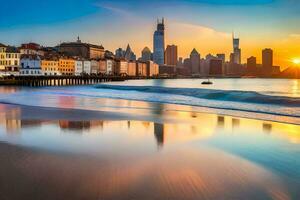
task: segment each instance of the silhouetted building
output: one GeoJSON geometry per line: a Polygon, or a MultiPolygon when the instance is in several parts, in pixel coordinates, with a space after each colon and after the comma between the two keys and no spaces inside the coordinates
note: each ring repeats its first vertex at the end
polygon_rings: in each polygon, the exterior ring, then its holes
{"type": "Polygon", "coordinates": [[[161,23],[158,19],[157,29],[154,33],[153,44],[153,61],[158,64],[161,65],[165,64],[164,63],[164,59],[165,45],[165,30],[164,19],[162,19],[161,23]]]}
{"type": "Polygon", "coordinates": [[[223,61],[219,59],[210,59],[209,74],[211,75],[215,75],[219,76],[223,75],[223,61]]]}
{"type": "Polygon", "coordinates": [[[165,63],[166,65],[170,65],[177,66],[178,58],[178,49],[176,45],[168,45],[165,52],[165,63]]]}
{"type": "Polygon", "coordinates": [[[183,67],[186,72],[186,75],[191,75],[191,62],[190,58],[185,58],[187,59],[184,59],[183,63],[183,67]]]}
{"type": "Polygon", "coordinates": [[[262,61],[263,71],[264,75],[268,76],[272,74],[273,62],[273,50],[271,49],[264,49],[262,52],[262,61]]]}
{"type": "Polygon", "coordinates": [[[145,47],[142,51],[142,55],[141,60],[145,62],[148,61],[152,60],[152,54],[151,50],[147,47],[145,47]]]}
{"type": "Polygon", "coordinates": [[[200,55],[195,48],[194,48],[191,53],[190,55],[191,71],[192,74],[200,74],[200,55]]]}
{"type": "Polygon", "coordinates": [[[256,57],[251,56],[251,57],[247,59],[247,74],[254,75],[258,74],[257,73],[257,62],[256,57]]]}
{"type": "Polygon", "coordinates": [[[221,60],[222,60],[223,63],[225,63],[225,54],[217,54],[217,58],[221,60]]]}
{"type": "Polygon", "coordinates": [[[241,50],[239,46],[240,41],[239,38],[235,38],[233,33],[233,63],[237,64],[241,64],[241,50]]]}

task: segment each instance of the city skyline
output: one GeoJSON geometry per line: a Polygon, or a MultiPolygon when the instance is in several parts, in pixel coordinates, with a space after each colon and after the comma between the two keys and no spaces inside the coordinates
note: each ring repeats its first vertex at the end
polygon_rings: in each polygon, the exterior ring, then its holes
{"type": "MultiPolygon", "coordinates": [[[[167,3],[157,0],[150,2],[132,0],[129,6],[125,2],[117,1],[112,2],[103,0],[73,1],[63,1],[57,10],[58,1],[44,2],[39,7],[54,11],[51,16],[45,15],[36,10],[36,15],[24,12],[0,21],[0,42],[12,45],[18,45],[25,42],[37,42],[43,45],[50,46],[56,45],[62,41],[73,41],[78,34],[85,41],[97,44],[101,44],[107,49],[113,51],[119,47],[126,47],[129,42],[133,51],[140,57],[142,49],[147,46],[153,51],[152,45],[153,33],[156,27],[155,20],[164,16],[166,20],[166,44],[177,44],[179,57],[188,57],[194,47],[201,55],[225,53],[227,61],[232,51],[232,29],[241,40],[240,45],[242,52],[242,63],[246,63],[246,59],[253,55],[257,58],[257,62],[261,64],[261,49],[270,48],[274,50],[274,65],[279,65],[284,68],[293,65],[292,61],[300,58],[300,32],[296,25],[299,14],[295,12],[300,6],[294,1],[270,0],[250,1],[223,1],[217,0],[209,1],[205,0],[193,1],[187,1],[173,0],[167,3]],[[146,9],[148,5],[152,9],[146,9]]],[[[18,7],[33,11],[36,0],[31,0],[25,3],[20,3],[18,7]]],[[[5,16],[6,11],[12,7],[11,3],[6,3],[1,17],[5,16]]]]}

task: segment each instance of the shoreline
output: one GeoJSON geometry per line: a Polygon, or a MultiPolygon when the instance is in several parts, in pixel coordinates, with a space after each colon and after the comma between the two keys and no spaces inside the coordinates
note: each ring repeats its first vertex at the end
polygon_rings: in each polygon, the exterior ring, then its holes
{"type": "MultiPolygon", "coordinates": [[[[82,121],[89,120],[113,120],[111,121],[129,120],[146,121],[159,123],[172,122],[177,121],[177,119],[172,117],[167,117],[163,119],[157,119],[155,115],[151,114],[149,115],[138,115],[134,113],[126,112],[117,112],[112,109],[113,107],[103,107],[110,109],[110,111],[102,110],[83,109],[77,108],[68,108],[52,107],[36,106],[26,105],[10,103],[0,102],[0,105],[3,105],[20,107],[22,110],[21,120],[66,120],[82,121]]],[[[223,109],[211,107],[192,106],[188,105],[176,104],[161,103],[144,101],[132,100],[128,100],[133,102],[154,103],[163,106],[169,106],[172,108],[165,108],[161,111],[166,112],[173,112],[216,115],[216,116],[233,117],[237,118],[253,120],[270,122],[277,123],[295,125],[300,125],[300,117],[295,117],[280,115],[278,115],[248,111],[235,110],[231,109],[223,109]],[[298,121],[289,121],[285,118],[280,120],[280,117],[286,117],[294,119],[298,119],[298,121]],[[274,117],[269,119],[268,116],[274,117]],[[174,106],[179,107],[174,109],[174,106]],[[233,112],[237,111],[236,115],[233,112]],[[256,113],[256,116],[251,115],[256,113]],[[242,112],[245,115],[241,115],[242,112]]],[[[122,107],[118,109],[131,109],[154,111],[156,110],[153,108],[122,107]]],[[[113,100],[117,100],[125,101],[125,99],[118,99],[110,98],[113,100]]],[[[116,107],[114,109],[118,108],[116,107]]]]}

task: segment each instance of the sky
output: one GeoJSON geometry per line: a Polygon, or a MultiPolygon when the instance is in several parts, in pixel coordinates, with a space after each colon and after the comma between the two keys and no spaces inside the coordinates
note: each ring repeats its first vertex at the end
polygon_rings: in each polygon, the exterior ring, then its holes
{"type": "Polygon", "coordinates": [[[46,46],[56,45],[63,41],[75,41],[79,34],[82,41],[97,44],[102,44],[105,48],[114,52],[117,47],[126,48],[128,43],[139,57],[142,49],[146,46],[152,49],[153,32],[155,31],[157,19],[164,17],[166,22],[166,44],[174,44],[178,46],[179,56],[188,57],[193,48],[196,48],[203,58],[208,54],[226,53],[227,60],[232,50],[232,32],[241,39],[242,59],[244,63],[249,56],[256,56],[258,61],[261,62],[261,50],[265,48],[272,48],[274,52],[274,64],[284,67],[293,65],[292,60],[300,57],[300,0],[294,0],[162,0],[42,0],[28,0],[24,1],[18,0],[12,0],[8,1],[0,0],[0,43],[11,45],[19,45],[26,42],[36,42],[46,46]]]}

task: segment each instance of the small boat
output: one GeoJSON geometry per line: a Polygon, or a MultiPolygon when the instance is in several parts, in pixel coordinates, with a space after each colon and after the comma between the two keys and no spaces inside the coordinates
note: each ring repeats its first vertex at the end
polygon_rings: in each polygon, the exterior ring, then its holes
{"type": "Polygon", "coordinates": [[[212,85],[214,83],[212,82],[208,79],[207,81],[203,81],[202,84],[203,85],[212,85]]]}

